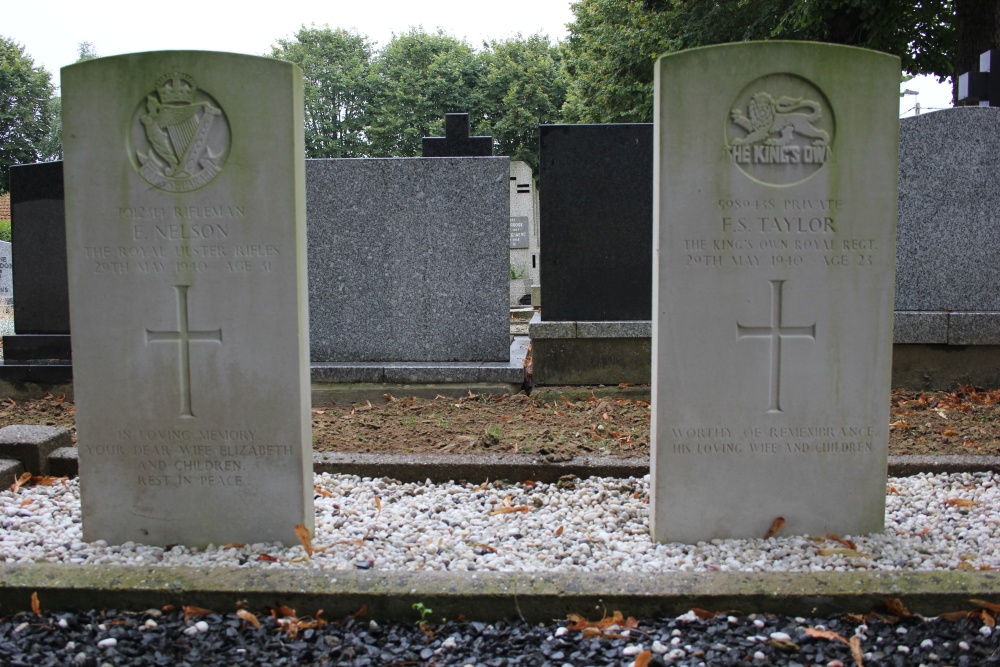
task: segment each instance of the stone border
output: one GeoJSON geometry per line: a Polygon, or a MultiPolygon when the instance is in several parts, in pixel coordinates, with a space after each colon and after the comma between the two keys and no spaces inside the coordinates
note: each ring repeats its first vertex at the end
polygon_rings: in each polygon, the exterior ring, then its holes
{"type": "Polygon", "coordinates": [[[113,608],[139,611],[168,604],[201,606],[219,612],[234,611],[238,602],[255,610],[286,604],[304,617],[322,609],[327,620],[340,619],[367,605],[369,619],[414,621],[413,603],[422,603],[434,610],[434,617],[486,621],[521,618],[531,622],[564,618],[573,611],[594,619],[616,610],[635,617],[676,616],[694,608],[731,612],[821,616],[847,612],[864,613],[882,608],[886,598],[899,597],[912,613],[928,616],[972,608],[969,599],[1000,601],[1000,571],[761,573],[723,572],[705,573],[590,573],[418,572],[287,569],[279,570],[216,568],[61,565],[39,564],[0,564],[1,614],[30,610],[32,593],[37,594],[42,609],[113,608]]]}
{"type": "MultiPolygon", "coordinates": [[[[374,478],[388,478],[407,483],[422,482],[429,479],[434,483],[445,483],[456,480],[479,483],[489,480],[505,480],[513,483],[527,481],[554,483],[568,474],[581,478],[593,477],[638,478],[649,473],[649,457],[620,458],[582,455],[566,461],[547,461],[541,457],[529,454],[466,455],[435,454],[314,453],[313,468],[315,473],[348,474],[374,478]]],[[[966,473],[1000,471],[1000,456],[944,456],[940,457],[894,456],[889,458],[888,475],[895,477],[919,474],[966,473]]],[[[79,473],[76,447],[64,447],[54,451],[49,460],[50,474],[57,476],[75,476],[79,473]]]]}

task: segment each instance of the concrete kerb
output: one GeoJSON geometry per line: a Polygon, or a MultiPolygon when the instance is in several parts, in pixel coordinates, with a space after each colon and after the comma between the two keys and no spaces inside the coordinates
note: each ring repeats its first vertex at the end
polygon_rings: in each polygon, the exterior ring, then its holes
{"type": "MultiPolygon", "coordinates": [[[[618,458],[595,456],[575,457],[567,461],[549,461],[535,455],[525,454],[465,455],[427,454],[314,453],[314,468],[315,473],[352,474],[362,477],[387,478],[409,483],[429,480],[433,483],[460,481],[479,483],[489,480],[503,480],[513,483],[528,481],[552,483],[567,475],[583,478],[591,477],[640,478],[649,472],[649,457],[618,458]]],[[[934,474],[1000,471],[1000,457],[986,456],[947,456],[937,457],[889,456],[888,474],[893,477],[914,475],[921,472],[934,474]]],[[[78,469],[77,449],[62,448],[54,451],[49,461],[51,475],[58,476],[76,476],[78,469]]]]}
{"type": "Polygon", "coordinates": [[[1000,572],[957,571],[943,572],[779,573],[584,573],[410,572],[216,569],[17,564],[0,566],[1,614],[30,610],[33,592],[44,609],[109,608],[136,610],[174,605],[194,605],[222,612],[235,610],[238,604],[256,611],[280,605],[291,607],[301,616],[316,614],[321,608],[326,619],[343,618],[367,606],[368,616],[379,620],[414,621],[413,604],[419,602],[434,610],[433,620],[462,618],[485,621],[522,618],[531,622],[564,618],[573,611],[594,619],[615,610],[635,617],[675,616],[694,608],[735,613],[773,613],[822,616],[847,612],[864,613],[882,608],[886,598],[899,598],[914,613],[926,616],[972,608],[971,599],[1000,601],[1000,572]]]}

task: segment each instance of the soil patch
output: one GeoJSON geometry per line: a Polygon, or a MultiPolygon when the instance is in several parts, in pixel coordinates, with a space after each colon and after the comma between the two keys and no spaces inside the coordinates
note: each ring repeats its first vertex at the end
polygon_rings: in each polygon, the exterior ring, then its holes
{"type": "MultiPolygon", "coordinates": [[[[628,457],[648,455],[650,406],[647,401],[591,397],[586,399],[545,401],[521,394],[513,396],[470,396],[460,399],[439,397],[435,399],[405,398],[386,395],[386,401],[327,406],[312,410],[314,451],[323,452],[496,454],[501,453],[533,453],[551,462],[564,461],[583,454],[628,457]]],[[[966,387],[950,392],[894,391],[890,398],[890,455],[1000,455],[1000,391],[966,387]]],[[[42,399],[17,401],[9,398],[0,401],[0,426],[16,424],[45,424],[75,429],[75,408],[71,401],[50,394],[42,399]]]]}

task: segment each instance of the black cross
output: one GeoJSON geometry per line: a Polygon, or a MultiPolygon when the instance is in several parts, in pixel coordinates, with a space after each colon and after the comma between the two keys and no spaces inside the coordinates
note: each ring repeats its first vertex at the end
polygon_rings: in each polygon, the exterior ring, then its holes
{"type": "Polygon", "coordinates": [[[446,113],[445,118],[445,137],[422,137],[422,157],[481,157],[492,156],[493,140],[491,136],[469,136],[469,118],[467,113],[446,113]]]}
{"type": "Polygon", "coordinates": [[[980,59],[979,72],[967,72],[959,75],[957,101],[978,101],[979,106],[1000,106],[1000,73],[995,77],[990,76],[992,62],[997,60],[1000,52],[992,49],[981,54],[980,59]]]}
{"type": "Polygon", "coordinates": [[[189,347],[191,342],[213,342],[222,343],[221,329],[209,331],[193,331],[189,330],[188,313],[188,300],[187,295],[189,286],[183,285],[174,286],[177,291],[178,313],[179,326],[177,331],[153,331],[146,329],[146,343],[167,342],[179,343],[179,366],[181,402],[181,417],[193,417],[191,396],[190,363],[190,354],[189,347]]]}
{"type": "Polygon", "coordinates": [[[770,397],[768,412],[781,412],[780,399],[781,353],[781,339],[791,337],[803,337],[815,340],[815,325],[790,327],[782,325],[782,287],[785,280],[771,280],[771,304],[770,325],[762,327],[749,327],[737,323],[738,340],[745,338],[770,338],[771,348],[770,397]]]}

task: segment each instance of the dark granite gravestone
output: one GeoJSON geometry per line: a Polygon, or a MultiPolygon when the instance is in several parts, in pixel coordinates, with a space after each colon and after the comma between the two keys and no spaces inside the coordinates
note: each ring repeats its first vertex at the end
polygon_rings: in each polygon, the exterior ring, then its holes
{"type": "Polygon", "coordinates": [[[491,136],[469,136],[469,118],[467,113],[447,113],[445,117],[445,137],[422,137],[422,157],[487,157],[492,156],[493,141],[491,136]]]}
{"type": "Polygon", "coordinates": [[[15,295],[14,312],[15,335],[3,337],[4,365],[0,373],[0,380],[53,382],[69,380],[70,338],[62,161],[12,166],[10,172],[13,282],[15,295]],[[58,359],[65,363],[52,363],[58,359]]]}
{"type": "Polygon", "coordinates": [[[653,124],[612,124],[608,125],[540,125],[540,245],[545,248],[540,267],[543,292],[542,321],[634,321],[651,319],[652,279],[653,124]]]}
{"type": "Polygon", "coordinates": [[[992,50],[981,53],[978,72],[971,71],[959,74],[957,97],[960,102],[965,101],[978,102],[979,106],[1000,106],[1000,73],[991,76],[992,63],[1000,61],[1000,51],[992,50]]]}

